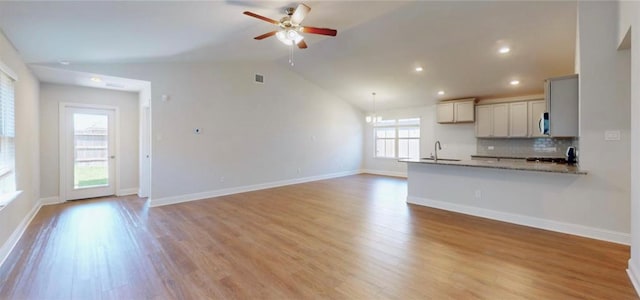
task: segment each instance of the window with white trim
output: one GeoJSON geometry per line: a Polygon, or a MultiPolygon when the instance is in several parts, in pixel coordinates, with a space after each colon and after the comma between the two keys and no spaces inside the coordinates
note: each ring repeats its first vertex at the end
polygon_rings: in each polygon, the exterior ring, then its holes
{"type": "Polygon", "coordinates": [[[14,89],[14,79],[7,74],[0,70],[0,195],[11,193],[16,191],[15,178],[15,140],[14,89]]]}
{"type": "Polygon", "coordinates": [[[395,158],[399,159],[410,158],[419,158],[420,154],[420,118],[408,118],[406,119],[397,119],[383,120],[374,124],[374,156],[378,158],[395,158]]]}

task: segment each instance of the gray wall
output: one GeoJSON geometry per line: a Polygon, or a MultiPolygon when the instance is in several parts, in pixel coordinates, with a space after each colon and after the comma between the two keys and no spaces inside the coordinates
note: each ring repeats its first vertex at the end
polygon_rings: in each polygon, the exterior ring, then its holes
{"type": "Polygon", "coordinates": [[[249,63],[235,62],[222,64],[210,63],[193,64],[189,63],[101,65],[72,65],[77,70],[151,81],[152,133],[152,201],[170,198],[176,199],[189,194],[212,193],[216,191],[351,171],[360,170],[362,154],[362,112],[335,96],[290,71],[287,66],[270,63],[249,63]],[[254,83],[254,73],[265,74],[265,84],[254,83]],[[201,134],[192,133],[195,127],[203,129],[201,134]],[[168,95],[168,101],[162,101],[162,95],[168,95]]]}
{"type": "MultiPolygon", "coordinates": [[[[16,181],[17,189],[23,192],[17,199],[10,203],[0,211],[0,257],[0,261],[4,258],[15,239],[11,241],[12,235],[22,222],[26,222],[30,214],[37,205],[39,197],[40,178],[39,173],[39,124],[39,84],[36,78],[23,62],[11,44],[0,31],[0,60],[17,74],[18,78],[15,87],[16,144],[16,181]]],[[[14,234],[13,238],[18,237],[14,234]]]]}
{"type": "Polygon", "coordinates": [[[138,188],[138,155],[139,137],[138,133],[139,119],[139,98],[137,93],[126,92],[103,89],[64,85],[44,83],[40,84],[40,140],[41,150],[40,154],[41,184],[41,198],[59,197],[59,104],[63,102],[72,103],[106,105],[118,107],[120,116],[119,141],[120,153],[117,153],[117,161],[120,172],[119,189],[116,193],[120,195],[122,190],[138,188]]]}
{"type": "Polygon", "coordinates": [[[617,32],[618,28],[617,17],[617,2],[579,2],[578,8],[580,63],[580,166],[590,171],[590,175],[582,179],[585,185],[584,189],[590,193],[579,192],[575,197],[583,196],[583,205],[590,207],[594,225],[612,230],[623,232],[630,232],[630,140],[630,55],[629,51],[617,51],[617,32]],[[621,141],[604,141],[605,130],[621,130],[621,141]]]}

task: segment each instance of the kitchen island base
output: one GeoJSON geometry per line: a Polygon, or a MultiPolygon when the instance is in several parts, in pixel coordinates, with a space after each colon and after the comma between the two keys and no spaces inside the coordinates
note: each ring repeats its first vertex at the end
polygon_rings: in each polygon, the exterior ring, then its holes
{"type": "MultiPolygon", "coordinates": [[[[593,208],[598,203],[589,203],[587,195],[581,196],[589,190],[582,187],[590,184],[590,176],[556,173],[498,169],[465,167],[441,164],[408,163],[408,193],[407,202],[501,221],[624,244],[629,244],[630,240],[629,234],[621,230],[610,229],[620,225],[606,216],[611,207],[593,208]],[[593,215],[594,210],[603,215],[595,217],[593,215]],[[605,224],[601,220],[607,220],[610,224],[605,224]]],[[[615,197],[616,195],[604,194],[600,197],[615,197]]]]}

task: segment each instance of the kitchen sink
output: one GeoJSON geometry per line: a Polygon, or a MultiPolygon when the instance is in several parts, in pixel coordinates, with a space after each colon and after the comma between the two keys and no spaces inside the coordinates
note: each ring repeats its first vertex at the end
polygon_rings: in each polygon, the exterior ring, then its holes
{"type": "MultiPolygon", "coordinates": [[[[462,161],[459,159],[452,159],[442,158],[438,158],[438,161],[462,161]]],[[[428,157],[424,158],[420,158],[423,160],[432,160],[433,162],[434,158],[428,157]]]]}

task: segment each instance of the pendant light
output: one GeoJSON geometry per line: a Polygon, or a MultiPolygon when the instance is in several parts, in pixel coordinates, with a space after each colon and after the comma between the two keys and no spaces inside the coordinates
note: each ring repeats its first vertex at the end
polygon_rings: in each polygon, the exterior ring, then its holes
{"type": "Polygon", "coordinates": [[[375,100],[376,93],[374,92],[372,92],[373,106],[373,113],[371,114],[366,116],[365,121],[368,123],[372,123],[374,124],[382,121],[382,117],[377,115],[376,112],[376,98],[375,100]]]}

